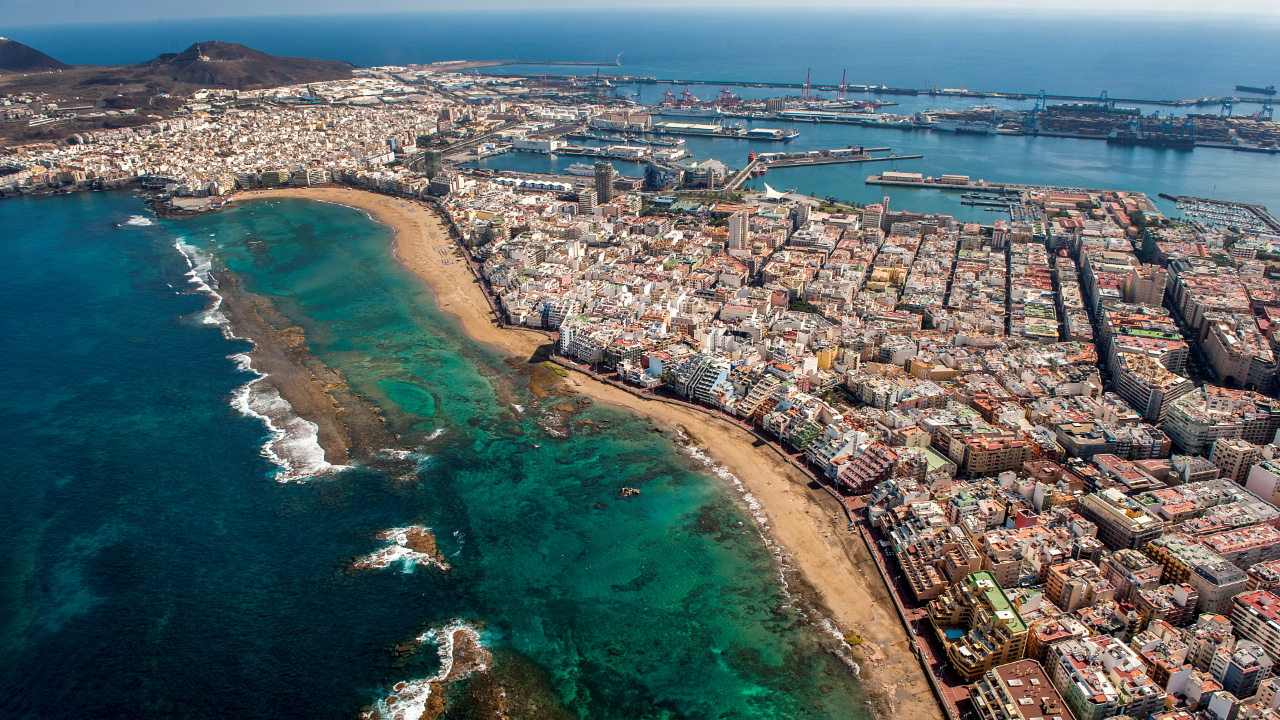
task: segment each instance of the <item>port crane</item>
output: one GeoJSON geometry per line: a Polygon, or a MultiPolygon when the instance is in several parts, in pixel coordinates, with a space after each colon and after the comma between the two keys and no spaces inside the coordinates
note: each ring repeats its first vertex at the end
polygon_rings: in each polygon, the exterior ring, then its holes
{"type": "Polygon", "coordinates": [[[1232,117],[1234,103],[1232,98],[1223,98],[1220,109],[1219,117],[1232,117]]]}
{"type": "Polygon", "coordinates": [[[848,86],[846,80],[847,70],[842,70],[842,76],[841,81],[837,89],[837,101],[843,101],[847,100],[847,96],[848,86]]]}
{"type": "Polygon", "coordinates": [[[812,92],[812,88],[810,79],[811,75],[811,68],[807,70],[806,77],[802,90],[801,100],[809,101],[813,99],[812,92]]]}
{"type": "Polygon", "coordinates": [[[1023,131],[1034,134],[1039,132],[1039,126],[1040,118],[1046,110],[1046,94],[1044,90],[1041,90],[1037,97],[1035,105],[1030,113],[1024,117],[1023,124],[1023,131]]]}
{"type": "Polygon", "coordinates": [[[1097,106],[1100,110],[1114,110],[1114,101],[1109,99],[1107,91],[1103,90],[1101,93],[1097,106]]]}

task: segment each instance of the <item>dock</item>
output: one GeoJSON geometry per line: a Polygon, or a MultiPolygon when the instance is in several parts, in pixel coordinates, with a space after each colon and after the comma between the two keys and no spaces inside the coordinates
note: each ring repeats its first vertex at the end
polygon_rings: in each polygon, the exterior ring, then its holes
{"type": "Polygon", "coordinates": [[[847,156],[804,158],[777,160],[767,163],[768,168],[781,168],[850,163],[860,163],[918,159],[923,158],[922,154],[904,155],[870,156],[863,155],[857,156],[847,156]]]}
{"type": "Polygon", "coordinates": [[[869,185],[922,188],[942,190],[977,192],[993,192],[1002,194],[1013,189],[1009,184],[1003,183],[987,182],[982,180],[970,181],[966,176],[963,182],[956,180],[944,180],[940,178],[926,177],[885,177],[885,175],[871,175],[866,178],[865,183],[869,185]]]}
{"type": "Polygon", "coordinates": [[[1275,232],[1280,233],[1280,221],[1265,206],[1252,204],[1240,203],[1190,196],[1175,195],[1159,192],[1158,197],[1178,203],[1196,203],[1229,207],[1241,208],[1253,214],[1259,222],[1268,227],[1275,232]]]}

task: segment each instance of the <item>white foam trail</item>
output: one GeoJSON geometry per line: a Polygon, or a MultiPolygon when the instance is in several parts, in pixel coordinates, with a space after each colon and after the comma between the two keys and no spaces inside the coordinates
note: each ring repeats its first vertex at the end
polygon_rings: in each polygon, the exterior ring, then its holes
{"type": "MultiPolygon", "coordinates": [[[[393,693],[376,703],[372,711],[361,714],[362,720],[369,720],[374,717],[389,720],[420,720],[426,710],[426,705],[434,686],[448,679],[453,670],[455,659],[455,649],[459,634],[464,636],[478,647],[483,647],[479,633],[474,627],[462,621],[455,621],[441,628],[429,630],[415,640],[419,643],[436,642],[441,665],[437,674],[430,678],[398,683],[392,688],[393,693]]],[[[485,672],[489,665],[480,657],[471,672],[485,672]]],[[[461,676],[451,680],[461,680],[461,676]]]]}
{"type": "Polygon", "coordinates": [[[223,334],[229,339],[237,339],[230,331],[228,320],[220,310],[224,298],[217,292],[218,283],[211,273],[212,256],[185,242],[184,238],[179,238],[174,244],[188,264],[189,270],[185,275],[190,283],[195,286],[195,291],[210,297],[210,304],[202,313],[201,320],[204,324],[222,326],[223,334]]]}
{"type": "Polygon", "coordinates": [[[140,215],[131,215],[122,225],[135,226],[151,226],[155,224],[153,220],[147,217],[140,215]]]}
{"type": "MultiPolygon", "coordinates": [[[[239,370],[256,374],[255,378],[234,391],[230,405],[243,414],[261,420],[270,434],[260,453],[279,468],[274,477],[279,483],[299,481],[336,472],[347,467],[326,462],[318,438],[318,425],[296,415],[291,406],[272,385],[263,381],[268,377],[252,367],[252,358],[247,352],[228,356],[239,370]]],[[[223,336],[230,340],[239,339],[231,329],[229,320],[220,310],[223,298],[217,291],[218,285],[211,272],[212,257],[179,238],[174,245],[190,266],[186,276],[196,292],[210,297],[210,305],[200,314],[203,324],[220,326],[223,336]]]]}
{"type": "MultiPolygon", "coordinates": [[[[795,570],[783,548],[766,533],[769,528],[768,521],[761,505],[746,488],[739,478],[725,467],[708,456],[698,447],[681,442],[681,449],[705,466],[709,471],[727,482],[737,490],[749,509],[760,530],[759,535],[765,545],[779,562],[778,580],[784,595],[794,602],[802,599],[791,591],[787,573],[795,570]]],[[[833,654],[852,669],[856,677],[860,677],[860,666],[852,657],[852,648],[832,620],[818,612],[816,608],[812,612],[818,614],[818,620],[812,625],[835,640],[840,651],[833,654]]],[[[686,433],[681,430],[676,431],[682,440],[688,440],[686,433]]]]}
{"type": "Polygon", "coordinates": [[[443,570],[449,570],[448,564],[426,553],[418,552],[409,547],[409,532],[423,533],[430,532],[424,525],[414,525],[403,528],[393,528],[379,533],[378,538],[391,543],[382,549],[359,558],[353,565],[356,569],[383,569],[397,563],[402,563],[402,573],[411,573],[416,566],[433,566],[443,570]]]}

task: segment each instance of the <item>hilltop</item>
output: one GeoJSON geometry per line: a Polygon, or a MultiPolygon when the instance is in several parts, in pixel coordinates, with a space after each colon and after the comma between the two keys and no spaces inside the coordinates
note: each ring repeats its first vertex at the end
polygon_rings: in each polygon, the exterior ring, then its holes
{"type": "Polygon", "coordinates": [[[351,76],[354,65],[345,62],[289,57],[277,57],[239,44],[210,41],[196,43],[179,53],[165,53],[150,61],[121,69],[135,71],[138,75],[157,81],[167,80],[179,84],[238,89],[243,90],[346,78],[351,76]]]}
{"type": "Polygon", "coordinates": [[[13,40],[6,38],[0,38],[0,73],[34,73],[67,69],[71,67],[35,49],[13,40]]]}
{"type": "Polygon", "coordinates": [[[80,117],[32,127],[24,119],[0,123],[0,146],[42,140],[58,140],[80,132],[104,128],[139,125],[166,116],[182,106],[183,96],[203,88],[249,90],[350,78],[356,66],[346,62],[290,57],[278,57],[238,44],[215,41],[195,43],[181,52],[162,54],[149,61],[123,66],[69,66],[22,44],[6,40],[0,43],[0,95],[32,93],[60,106],[85,109],[80,117]],[[12,56],[12,68],[3,61],[12,56]]]}

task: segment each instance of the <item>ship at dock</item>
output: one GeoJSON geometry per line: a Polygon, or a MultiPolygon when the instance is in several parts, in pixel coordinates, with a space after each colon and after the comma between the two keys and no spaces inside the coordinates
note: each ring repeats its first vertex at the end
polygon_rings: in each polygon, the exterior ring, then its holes
{"type": "Polygon", "coordinates": [[[985,135],[995,133],[997,128],[989,122],[979,121],[935,121],[930,126],[931,130],[943,132],[953,132],[959,134],[980,134],[985,135]]]}
{"type": "Polygon", "coordinates": [[[566,174],[578,176],[593,176],[595,173],[595,169],[593,165],[582,163],[576,163],[568,166],[564,171],[566,174]]]}
{"type": "Polygon", "coordinates": [[[1244,85],[1236,85],[1235,89],[1240,92],[1245,92],[1257,94],[1272,95],[1276,95],[1277,91],[1274,85],[1270,85],[1265,87],[1244,85]]]}
{"type": "Polygon", "coordinates": [[[658,107],[658,114],[665,116],[678,117],[703,118],[718,118],[724,114],[718,106],[703,107],[685,107],[665,106],[658,107]]]}

